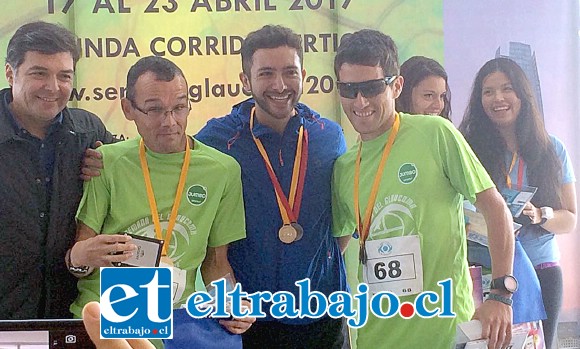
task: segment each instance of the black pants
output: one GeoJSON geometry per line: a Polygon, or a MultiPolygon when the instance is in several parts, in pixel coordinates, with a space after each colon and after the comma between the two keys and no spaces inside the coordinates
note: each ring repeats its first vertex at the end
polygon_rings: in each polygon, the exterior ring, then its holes
{"type": "Polygon", "coordinates": [[[344,338],[342,331],[343,323],[343,319],[324,318],[313,323],[305,325],[289,325],[276,322],[256,322],[251,326],[249,330],[242,335],[244,349],[262,349],[266,348],[279,349],[342,349],[344,338]]]}
{"type": "Polygon", "coordinates": [[[563,286],[562,271],[559,266],[547,268],[546,269],[536,270],[537,275],[540,283],[543,302],[547,315],[547,319],[543,321],[543,325],[546,347],[548,349],[557,348],[557,328],[560,310],[562,303],[563,286]]]}

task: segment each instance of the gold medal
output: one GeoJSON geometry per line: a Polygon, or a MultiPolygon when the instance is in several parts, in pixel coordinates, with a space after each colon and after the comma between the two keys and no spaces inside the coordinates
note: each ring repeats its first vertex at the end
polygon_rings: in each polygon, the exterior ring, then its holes
{"type": "Polygon", "coordinates": [[[283,225],[279,230],[279,239],[286,244],[301,240],[304,234],[303,228],[296,223],[299,217],[305,178],[308,161],[308,132],[303,124],[299,127],[297,144],[289,192],[287,196],[284,192],[270,162],[268,155],[260,139],[254,135],[253,130],[256,107],[251,110],[249,126],[255,144],[264,162],[269,177],[273,186],[283,225]]]}
{"type": "Polygon", "coordinates": [[[300,224],[296,223],[291,223],[291,225],[296,231],[296,236],[294,241],[298,241],[301,240],[304,234],[303,228],[302,228],[300,224]]]}
{"type": "Polygon", "coordinates": [[[289,244],[295,241],[297,236],[297,231],[292,225],[288,224],[282,226],[279,230],[279,239],[283,242],[287,244],[289,244]]]}
{"type": "Polygon", "coordinates": [[[172,259],[168,256],[165,255],[161,257],[161,261],[159,261],[169,267],[173,267],[174,265],[172,259]]]}

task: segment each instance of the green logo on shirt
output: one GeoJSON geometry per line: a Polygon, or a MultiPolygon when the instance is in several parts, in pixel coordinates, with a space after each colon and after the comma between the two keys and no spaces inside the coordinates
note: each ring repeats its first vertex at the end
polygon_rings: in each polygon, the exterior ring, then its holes
{"type": "Polygon", "coordinates": [[[418,172],[416,167],[415,164],[411,163],[406,163],[402,164],[398,171],[398,173],[399,181],[404,184],[409,184],[413,182],[417,176],[417,172],[418,172]]]}
{"type": "Polygon", "coordinates": [[[187,198],[189,202],[193,205],[198,206],[204,203],[207,197],[207,190],[205,187],[198,184],[195,184],[188,188],[187,193],[187,198]]]}

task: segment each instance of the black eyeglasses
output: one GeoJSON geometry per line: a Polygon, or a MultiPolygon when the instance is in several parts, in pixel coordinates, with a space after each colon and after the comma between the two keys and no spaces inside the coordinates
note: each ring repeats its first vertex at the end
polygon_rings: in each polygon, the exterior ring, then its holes
{"type": "Polygon", "coordinates": [[[135,109],[153,119],[161,119],[165,117],[170,113],[176,118],[183,118],[187,116],[191,110],[191,105],[188,99],[187,105],[178,105],[172,109],[168,110],[161,108],[157,107],[153,107],[148,110],[143,110],[137,106],[133,100],[130,100],[131,104],[135,109]]]}
{"type": "Polygon", "coordinates": [[[384,92],[387,85],[391,84],[397,77],[397,75],[393,76],[388,76],[383,78],[354,83],[346,83],[338,81],[337,83],[339,95],[344,98],[352,99],[356,98],[359,92],[366,98],[371,98],[376,96],[384,92]]]}

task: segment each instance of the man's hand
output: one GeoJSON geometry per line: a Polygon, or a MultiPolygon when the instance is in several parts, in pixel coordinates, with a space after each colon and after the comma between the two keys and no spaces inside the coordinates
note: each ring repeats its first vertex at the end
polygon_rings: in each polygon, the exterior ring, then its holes
{"type": "MultiPolygon", "coordinates": [[[[232,320],[220,320],[219,323],[232,333],[237,334],[241,334],[247,331],[256,320],[256,317],[245,317],[243,318],[235,318],[232,320]]],[[[242,300],[242,311],[245,309],[251,309],[251,303],[247,300],[242,300]]]]}
{"type": "Polygon", "coordinates": [[[131,339],[127,340],[121,339],[100,339],[100,306],[98,302],[90,302],[83,307],[82,316],[84,325],[92,341],[95,345],[97,349],[156,349],[148,340],[142,339],[131,339]]]}
{"type": "Polygon", "coordinates": [[[111,267],[113,262],[123,262],[129,259],[137,248],[135,244],[130,243],[132,239],[130,235],[113,235],[101,234],[87,239],[76,242],[71,251],[71,263],[75,266],[104,267],[111,267]]]}
{"type": "Polygon", "coordinates": [[[82,163],[81,172],[80,176],[82,180],[87,181],[94,177],[100,176],[100,169],[103,169],[102,155],[95,149],[104,144],[100,141],[96,141],[94,145],[94,149],[90,148],[86,149],[84,157],[82,163]]]}
{"type": "Polygon", "coordinates": [[[482,338],[488,339],[488,349],[498,349],[505,348],[511,342],[512,332],[512,308],[509,306],[500,302],[492,300],[486,300],[476,311],[472,319],[480,320],[482,327],[482,338]]]}

